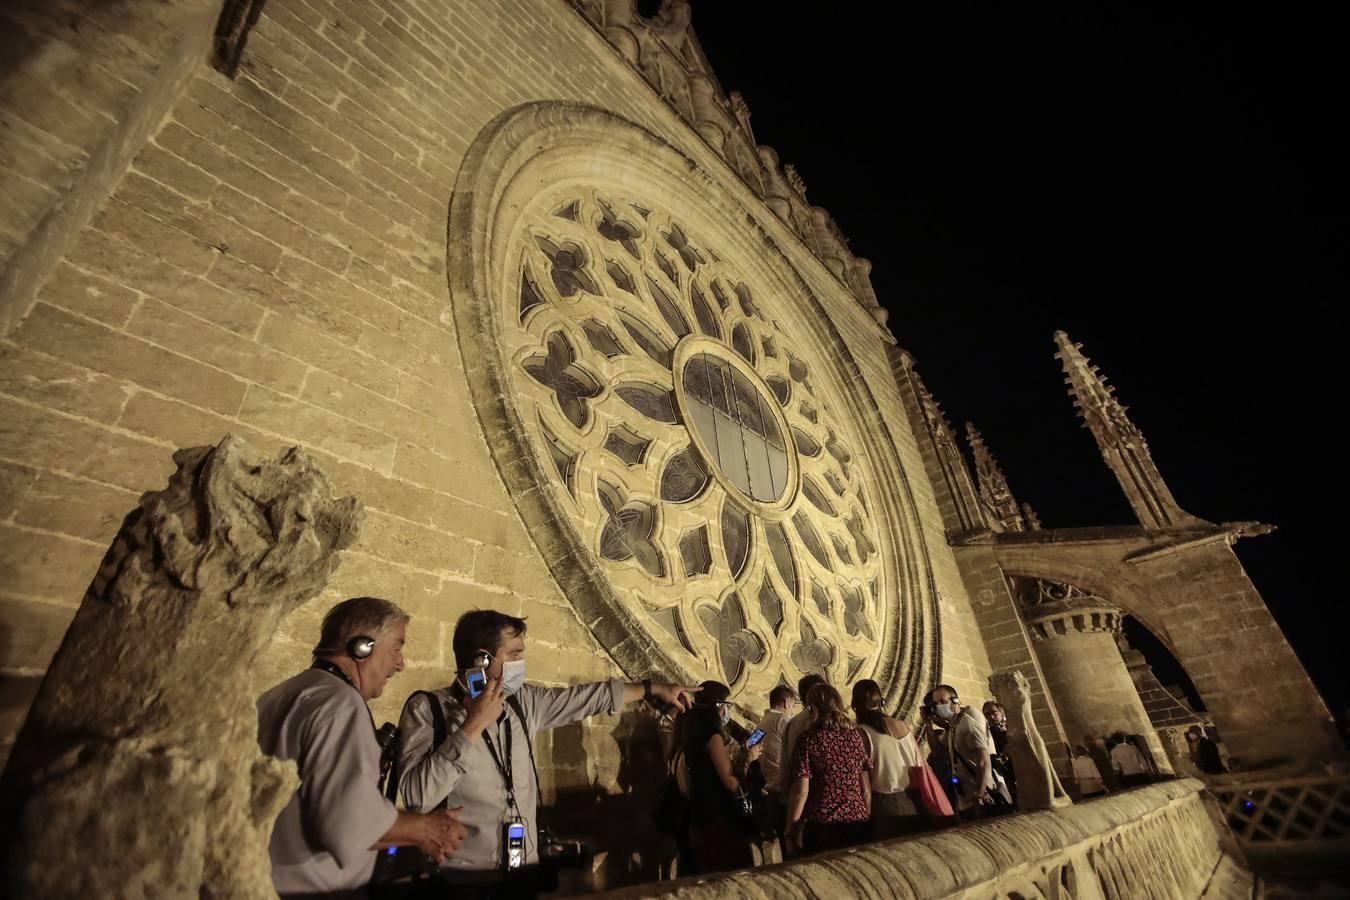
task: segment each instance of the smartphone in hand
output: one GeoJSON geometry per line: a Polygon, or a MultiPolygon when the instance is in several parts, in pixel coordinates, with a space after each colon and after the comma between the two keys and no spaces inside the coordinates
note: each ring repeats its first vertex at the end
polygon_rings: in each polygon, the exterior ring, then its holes
{"type": "Polygon", "coordinates": [[[482,694],[486,688],[487,676],[484,668],[479,667],[467,670],[465,676],[465,681],[467,692],[471,698],[476,698],[482,694]]]}
{"type": "Polygon", "coordinates": [[[757,728],[748,737],[745,745],[747,748],[754,746],[762,740],[765,735],[765,730],[757,728]]]}

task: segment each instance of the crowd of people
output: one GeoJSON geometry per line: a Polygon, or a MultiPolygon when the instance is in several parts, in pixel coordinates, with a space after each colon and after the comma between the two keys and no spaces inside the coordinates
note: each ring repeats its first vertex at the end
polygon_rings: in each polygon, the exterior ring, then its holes
{"type": "MultiPolygon", "coordinates": [[[[940,684],[924,698],[917,731],[907,722],[884,712],[882,691],[876,682],[862,679],[853,685],[847,710],[840,692],[815,673],[801,678],[795,691],[781,684],[769,694],[769,708],[751,732],[733,722],[729,687],[715,681],[703,682],[690,710],[673,718],[666,743],[669,785],[657,821],[677,843],[680,874],[702,874],[743,868],[769,856],[754,849],[776,839],[785,859],[898,837],[966,821],[1009,814],[1018,810],[1016,776],[1009,753],[1006,712],[993,700],[978,708],[964,705],[954,687],[940,684]],[[683,817],[670,811],[674,796],[683,803],[683,817]]],[[[1084,744],[1074,748],[1073,769],[1081,797],[1090,798],[1116,787],[1133,787],[1158,777],[1150,757],[1139,749],[1138,740],[1117,732],[1098,745],[1107,776],[1084,744]]]]}
{"type": "MultiPolygon", "coordinates": [[[[768,709],[752,731],[734,722],[729,686],[713,681],[694,686],[616,679],[553,689],[526,682],[526,620],[499,611],[475,610],[459,618],[452,639],[455,666],[440,689],[414,692],[404,704],[398,725],[377,730],[368,706],[402,668],[408,615],[388,600],[363,596],[338,603],[324,618],[310,668],[267,691],[257,702],[261,751],[297,763],[301,783],[274,825],[269,847],[274,885],[281,897],[427,896],[466,900],[530,898],[549,888],[550,860],[567,850],[539,822],[540,787],[534,748],[537,733],[645,700],[662,712],[666,783],[652,821],[676,846],[680,876],[738,869],[775,855],[762,853],[765,843],[776,843],[785,857],[802,856],[1015,811],[1017,776],[1007,753],[1006,716],[997,703],[966,707],[950,685],[940,685],[926,695],[917,727],[885,711],[881,686],[868,679],[852,684],[849,702],[817,673],[771,691],[768,709]]],[[[1151,763],[1125,735],[1116,735],[1105,749],[1108,778],[1120,787],[1152,779],[1151,763]]],[[[1090,749],[1078,746],[1072,764],[1083,796],[1105,792],[1109,784],[1090,749]]]]}

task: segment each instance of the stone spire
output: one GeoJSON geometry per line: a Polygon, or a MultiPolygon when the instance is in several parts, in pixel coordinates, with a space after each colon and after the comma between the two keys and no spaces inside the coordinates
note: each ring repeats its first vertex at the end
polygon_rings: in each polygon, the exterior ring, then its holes
{"type": "Polygon", "coordinates": [[[1114,389],[1080,351],[1081,344],[1073,343],[1065,332],[1057,331],[1054,336],[1059,349],[1056,358],[1061,360],[1076,408],[1096,440],[1105,460],[1115,474],[1140,523],[1151,528],[1193,524],[1200,520],[1179,507],[1153,461],[1142,434],[1126,415],[1126,408],[1113,397],[1114,389]]]}
{"type": "Polygon", "coordinates": [[[1012,494],[1002,470],[984,442],[982,435],[971,422],[966,422],[967,439],[973,454],[979,495],[991,521],[997,524],[1002,531],[1025,531],[1027,527],[1021,509],[1012,494]]]}
{"type": "Polygon", "coordinates": [[[893,372],[902,391],[912,397],[918,413],[916,436],[927,435],[933,455],[927,462],[936,487],[944,488],[952,503],[951,513],[944,512],[949,533],[984,530],[988,527],[966,461],[959,448],[949,422],[936,401],[924,384],[909,353],[893,347],[889,352],[893,372]]]}

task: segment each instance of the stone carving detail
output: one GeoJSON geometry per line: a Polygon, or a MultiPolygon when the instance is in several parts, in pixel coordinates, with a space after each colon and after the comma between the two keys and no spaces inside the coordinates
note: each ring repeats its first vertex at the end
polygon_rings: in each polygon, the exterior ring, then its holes
{"type": "Polygon", "coordinates": [[[5,771],[3,794],[22,814],[5,816],[18,829],[7,850],[14,896],[36,897],[135,895],[272,898],[266,848],[273,821],[298,784],[294,768],[259,755],[250,669],[287,614],[320,592],[338,562],[337,552],[355,541],[362,515],[355,498],[334,500],[328,481],[303,453],[293,447],[272,461],[251,454],[241,440],[229,435],[215,447],[184,448],[173,455],[178,468],[164,490],[145,494],[113,540],[51,665],[5,771]]]}
{"type": "Polygon", "coordinates": [[[990,690],[1004,707],[1007,715],[1008,735],[1007,751],[1011,757],[1017,777],[1018,801],[1020,809],[1024,811],[1053,808],[1070,805],[1071,801],[1059,780],[1051,762],[1050,754],[1033,721],[1028,680],[1019,670],[1010,669],[993,673],[988,680],[990,690]]]}
{"type": "Polygon", "coordinates": [[[1001,468],[985,444],[982,436],[972,423],[966,422],[967,437],[974,459],[979,496],[990,521],[998,525],[998,530],[1020,532],[1028,529],[1020,508],[1009,487],[1001,468]]]}
{"type": "Polygon", "coordinates": [[[1039,579],[1035,583],[1035,593],[1027,595],[1027,604],[1032,605],[1062,603],[1089,599],[1091,595],[1074,585],[1039,579]]]}
{"type": "Polygon", "coordinates": [[[918,406],[925,430],[932,442],[942,478],[946,483],[960,521],[960,531],[972,531],[986,529],[986,513],[977,496],[972,478],[946,416],[918,373],[913,357],[902,349],[892,353],[892,367],[899,382],[910,387],[918,406]]]}
{"type": "Polygon", "coordinates": [[[822,671],[841,681],[850,658],[859,672],[875,668],[890,611],[860,586],[883,583],[887,571],[862,486],[874,478],[835,411],[847,405],[833,395],[812,350],[775,324],[770,300],[744,281],[730,259],[650,201],[568,188],[563,195],[541,196],[525,216],[513,286],[527,273],[564,270],[567,277],[525,279],[534,293],[522,316],[518,295],[503,297],[501,318],[510,374],[545,472],[554,473],[573,520],[586,523],[589,544],[615,588],[643,600],[632,608],[661,611],[652,633],[683,633],[676,657],[687,655],[690,670],[765,692],[782,678],[792,683],[805,671],[822,671]],[[774,355],[756,352],[769,343],[774,355]]]}
{"type": "Polygon", "coordinates": [[[696,132],[708,143],[783,222],[789,226],[884,329],[889,312],[880,306],[870,283],[871,262],[851,254],[846,240],[827,210],[809,205],[803,180],[792,165],[780,167],[773,149],[756,144],[749,122],[750,111],[742,95],[722,93],[691,26],[691,12],[688,0],[663,0],[656,14],[647,19],[638,12],[636,0],[571,0],[574,7],[620,53],[696,132]]]}
{"type": "Polygon", "coordinates": [[[1085,591],[1074,585],[1037,579],[1013,578],[1012,587],[1025,612],[1028,630],[1034,640],[1044,640],[1072,634],[1102,632],[1118,635],[1122,629],[1123,612],[1109,601],[1085,591]]]}

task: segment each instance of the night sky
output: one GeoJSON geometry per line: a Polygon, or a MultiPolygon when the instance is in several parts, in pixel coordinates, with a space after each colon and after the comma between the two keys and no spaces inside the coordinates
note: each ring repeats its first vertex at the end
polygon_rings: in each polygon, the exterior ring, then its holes
{"type": "Polygon", "coordinates": [[[900,344],[916,356],[924,379],[960,431],[968,418],[982,430],[1019,499],[1032,503],[1047,527],[1132,523],[1131,510],[1067,397],[1051,337],[1065,329],[1116,386],[1181,506],[1209,521],[1258,520],[1278,525],[1277,533],[1240,542],[1237,554],[1334,710],[1350,702],[1340,633],[1329,625],[1345,594],[1340,519],[1345,496],[1338,443],[1341,338],[1328,313],[1345,299],[1340,263],[1346,238],[1342,80],[1331,22],[1258,20],[1230,5],[1218,18],[1075,11],[1034,19],[1025,7],[922,20],[882,5],[693,0],[694,27],[722,85],[746,96],[757,140],[799,168],[812,203],[830,209],[857,254],[873,261],[873,283],[900,344]]]}

